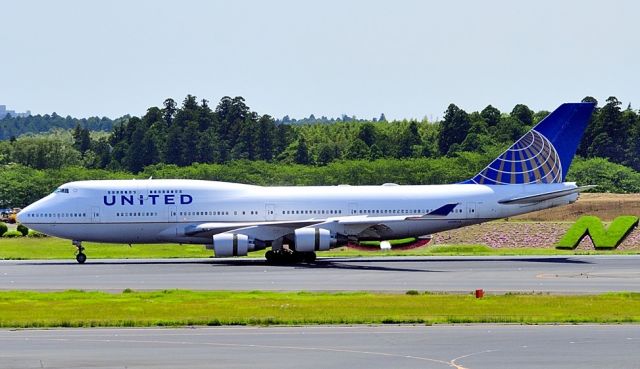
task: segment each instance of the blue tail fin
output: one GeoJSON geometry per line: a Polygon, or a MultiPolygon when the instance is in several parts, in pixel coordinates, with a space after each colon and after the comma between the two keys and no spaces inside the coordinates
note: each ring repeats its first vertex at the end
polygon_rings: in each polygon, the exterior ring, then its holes
{"type": "Polygon", "coordinates": [[[545,118],[478,174],[464,183],[472,183],[492,185],[509,184],[560,183],[564,181],[568,170],[595,106],[593,103],[565,103],[559,107],[545,118]]]}

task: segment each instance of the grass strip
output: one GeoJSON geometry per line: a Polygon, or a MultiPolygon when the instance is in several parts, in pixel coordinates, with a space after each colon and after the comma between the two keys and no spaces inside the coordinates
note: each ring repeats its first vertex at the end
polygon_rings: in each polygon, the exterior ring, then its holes
{"type": "Polygon", "coordinates": [[[612,293],[596,295],[568,296],[525,294],[491,295],[478,300],[470,295],[415,293],[408,294],[338,293],[278,292],[199,292],[180,290],[141,292],[126,290],[117,294],[78,291],[48,292],[9,291],[0,293],[0,326],[15,328],[42,327],[131,327],[203,325],[261,325],[414,323],[427,324],[450,323],[511,323],[528,324],[551,323],[640,323],[640,293],[612,293]]]}
{"type": "MultiPolygon", "coordinates": [[[[388,241],[391,246],[401,246],[407,244],[414,243],[417,239],[412,237],[411,238],[407,238],[391,240],[388,241]]],[[[381,243],[381,241],[361,241],[360,240],[359,245],[369,247],[375,247],[379,248],[381,243]]]]}
{"type": "MultiPolygon", "coordinates": [[[[639,250],[609,250],[605,251],[569,250],[560,250],[552,248],[504,248],[496,249],[483,245],[430,245],[426,247],[406,250],[374,250],[370,251],[347,248],[340,248],[318,253],[319,257],[345,257],[366,256],[370,257],[385,256],[510,256],[551,255],[628,254],[638,254],[639,250]]],[[[84,242],[88,259],[131,259],[154,258],[204,258],[213,257],[213,251],[207,249],[202,245],[151,244],[141,245],[107,244],[84,242]]],[[[39,238],[26,238],[0,238],[0,259],[9,260],[56,259],[73,260],[76,249],[70,241],[53,237],[39,238]]],[[[265,250],[249,253],[249,257],[263,258],[265,250]]]]}
{"type": "MultiPolygon", "coordinates": [[[[202,245],[152,244],[139,245],[111,244],[84,242],[85,251],[90,259],[110,259],[117,258],[126,259],[149,258],[201,258],[213,256],[213,252],[202,245]]],[[[35,238],[24,237],[20,238],[0,238],[0,259],[11,260],[52,259],[73,259],[76,252],[76,247],[72,246],[71,241],[54,237],[35,238]]]]}

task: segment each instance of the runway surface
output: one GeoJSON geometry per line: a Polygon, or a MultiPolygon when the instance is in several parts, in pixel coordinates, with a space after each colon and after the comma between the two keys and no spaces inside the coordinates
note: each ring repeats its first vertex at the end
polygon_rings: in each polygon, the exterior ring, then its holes
{"type": "Polygon", "coordinates": [[[84,266],[72,261],[0,261],[0,289],[51,290],[83,289],[90,290],[120,291],[126,288],[138,290],[173,289],[214,290],[279,290],[332,291],[355,290],[404,292],[408,290],[468,292],[479,288],[495,293],[514,291],[536,291],[556,293],[591,293],[615,291],[640,291],[640,256],[573,256],[569,257],[415,257],[343,258],[321,259],[314,265],[274,266],[265,264],[263,260],[247,259],[89,260],[84,266]]]}
{"type": "Polygon", "coordinates": [[[640,364],[640,327],[629,325],[603,326],[598,325],[564,326],[506,326],[478,325],[474,326],[385,326],[349,327],[331,326],[309,327],[161,329],[81,329],[0,331],[0,368],[228,368],[262,368],[266,369],[307,368],[465,368],[469,369],[498,368],[582,368],[638,368],[640,364]]]}

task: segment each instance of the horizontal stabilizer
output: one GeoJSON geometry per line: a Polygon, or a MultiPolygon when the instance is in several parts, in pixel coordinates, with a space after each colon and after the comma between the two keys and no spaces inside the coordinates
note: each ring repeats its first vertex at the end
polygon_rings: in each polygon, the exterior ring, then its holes
{"type": "Polygon", "coordinates": [[[501,200],[498,202],[501,204],[528,204],[535,203],[580,192],[590,189],[597,186],[591,185],[574,188],[548,192],[517,197],[501,200]]]}

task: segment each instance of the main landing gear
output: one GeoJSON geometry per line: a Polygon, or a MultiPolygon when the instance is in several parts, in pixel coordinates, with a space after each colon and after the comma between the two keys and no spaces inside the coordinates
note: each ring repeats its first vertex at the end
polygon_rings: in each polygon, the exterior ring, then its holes
{"type": "Polygon", "coordinates": [[[87,258],[85,254],[82,252],[86,249],[82,246],[82,241],[72,240],[72,244],[77,248],[78,252],[76,255],[76,259],[78,263],[83,264],[84,264],[87,258]]]}
{"type": "Polygon", "coordinates": [[[295,264],[304,262],[307,263],[314,263],[316,260],[316,252],[298,252],[291,250],[283,248],[276,250],[271,250],[266,252],[265,255],[267,262],[271,264],[295,264]]]}

